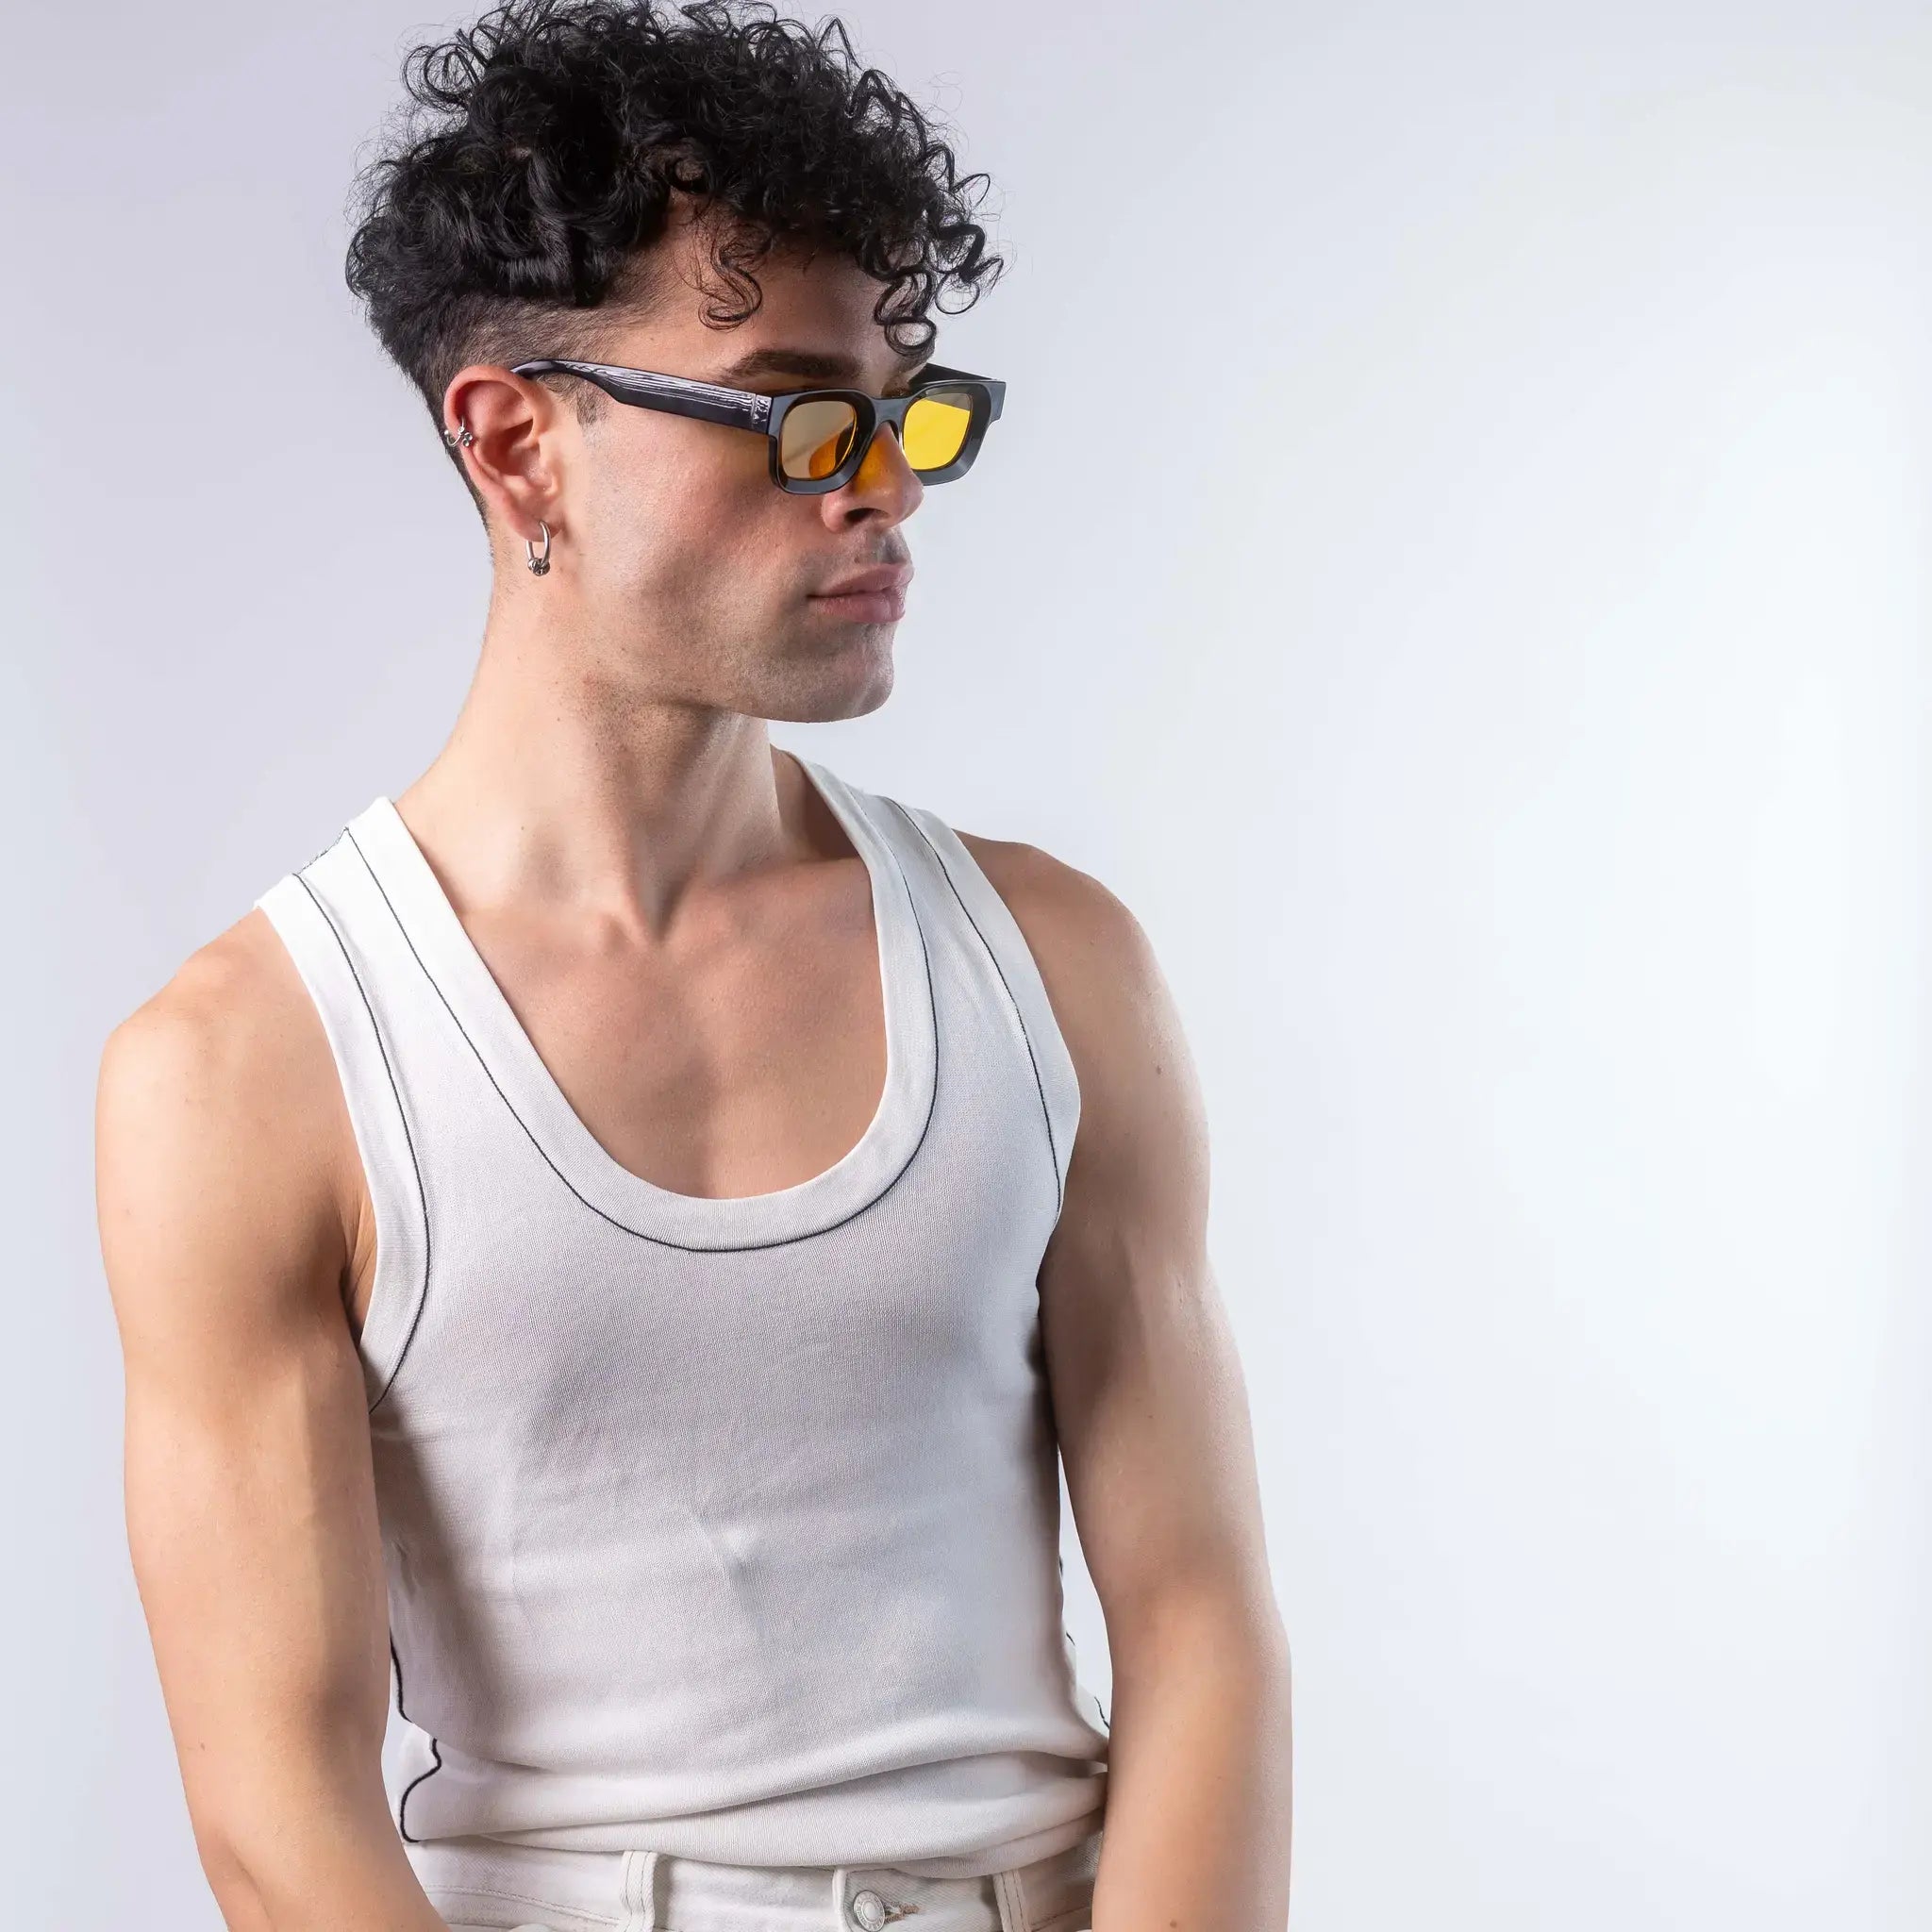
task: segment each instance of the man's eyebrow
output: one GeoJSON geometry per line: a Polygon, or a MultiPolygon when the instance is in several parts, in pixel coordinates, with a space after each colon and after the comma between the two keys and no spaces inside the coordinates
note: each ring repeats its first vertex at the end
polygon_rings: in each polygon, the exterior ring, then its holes
{"type": "MultiPolygon", "coordinates": [[[[858,360],[847,355],[780,346],[751,351],[708,379],[724,386],[738,386],[753,378],[775,374],[801,377],[809,382],[858,388],[863,372],[858,360]]],[[[926,352],[901,353],[897,379],[906,379],[930,358],[926,352]]]]}

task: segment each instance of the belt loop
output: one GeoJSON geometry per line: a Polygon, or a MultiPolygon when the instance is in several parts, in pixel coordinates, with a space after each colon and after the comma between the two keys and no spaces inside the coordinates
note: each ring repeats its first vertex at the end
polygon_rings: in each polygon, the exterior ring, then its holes
{"type": "Polygon", "coordinates": [[[841,1865],[833,1868],[832,1876],[832,1924],[836,1932],[846,1932],[845,1898],[844,1894],[845,1881],[850,1868],[841,1865]]]}
{"type": "Polygon", "coordinates": [[[1000,1913],[1000,1932],[1033,1932],[1022,1878],[1017,1868],[994,1874],[995,1894],[1000,1913]]]}
{"type": "Polygon", "coordinates": [[[659,1852],[631,1850],[624,1854],[623,1883],[623,1902],[625,1911],[621,1932],[658,1932],[657,1878],[659,1852]]]}

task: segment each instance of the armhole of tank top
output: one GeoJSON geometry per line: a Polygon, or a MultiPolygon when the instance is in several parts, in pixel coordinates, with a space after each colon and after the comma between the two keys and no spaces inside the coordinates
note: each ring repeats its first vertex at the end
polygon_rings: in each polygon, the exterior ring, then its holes
{"type": "Polygon", "coordinates": [[[347,937],[306,869],[287,874],[254,902],[267,914],[290,954],[321,1016],[341,1083],[370,1195],[376,1230],[375,1274],[367,1314],[357,1341],[369,1409],[373,1411],[394,1381],[427,1286],[428,1229],[421,1178],[391,1056],[347,937]]]}
{"type": "Polygon", "coordinates": [[[1054,1167],[1058,1211],[1064,1203],[1066,1174],[1078,1124],[1080,1100],[1077,1074],[1028,941],[1005,901],[957,832],[933,811],[887,799],[883,804],[905,814],[932,849],[965,914],[988,950],[1012,1001],[1036,1074],[1054,1167]]]}

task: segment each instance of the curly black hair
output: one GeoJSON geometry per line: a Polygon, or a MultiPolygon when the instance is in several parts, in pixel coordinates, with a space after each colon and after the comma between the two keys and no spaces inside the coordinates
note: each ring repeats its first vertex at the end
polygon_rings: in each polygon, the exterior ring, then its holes
{"type": "MultiPolygon", "coordinates": [[[[884,285],[874,317],[908,360],[928,354],[937,327],[925,318],[962,311],[1006,266],[971,215],[988,175],[957,175],[952,150],[887,75],[857,67],[845,26],[834,16],[813,32],[777,16],[769,0],[708,0],[662,10],[653,0],[508,0],[449,40],[411,49],[402,70],[409,98],[385,151],[358,174],[345,276],[386,352],[417,388],[441,433],[443,397],[455,372],[474,360],[509,364],[533,355],[607,360],[604,345],[617,325],[646,310],[659,285],[656,260],[646,251],[666,230],[674,192],[698,196],[712,264],[742,298],[738,308],[708,307],[708,325],[728,326],[762,304],[757,278],[748,273],[774,245],[793,237],[850,257],[884,285]],[[968,295],[957,310],[940,299],[950,284],[968,295]]],[[[579,421],[598,416],[608,400],[593,385],[572,383],[579,421]]]]}

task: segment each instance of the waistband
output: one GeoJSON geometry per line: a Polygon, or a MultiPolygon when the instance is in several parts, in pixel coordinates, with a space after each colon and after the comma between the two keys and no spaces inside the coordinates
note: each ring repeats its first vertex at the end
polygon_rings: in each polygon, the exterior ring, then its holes
{"type": "Polygon", "coordinates": [[[586,1852],[507,1843],[479,1836],[409,1842],[407,1854],[433,1907],[453,1926],[504,1928],[506,1932],[1089,1932],[1102,1835],[1097,1828],[1089,1838],[1024,1866],[980,1877],[928,1878],[891,1866],[756,1866],[709,1862],[655,1851],[586,1852]]]}

